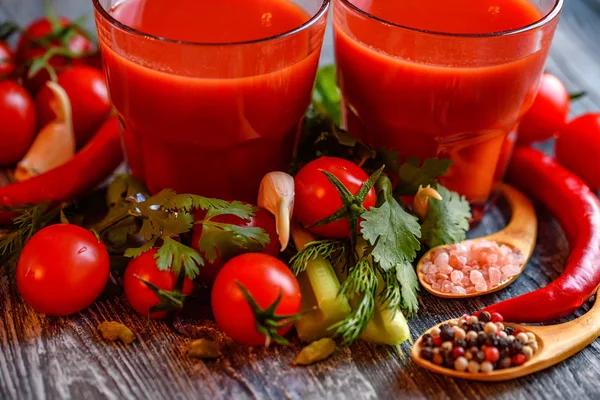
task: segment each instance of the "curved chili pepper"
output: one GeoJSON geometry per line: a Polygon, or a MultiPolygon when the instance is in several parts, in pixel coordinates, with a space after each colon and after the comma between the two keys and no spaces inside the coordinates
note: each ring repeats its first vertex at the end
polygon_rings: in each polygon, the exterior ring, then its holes
{"type": "Polygon", "coordinates": [[[509,322],[541,322],[554,320],[572,314],[595,293],[600,284],[600,202],[593,192],[577,177],[561,166],[549,156],[531,148],[518,148],[514,154],[508,172],[508,180],[525,192],[529,193],[547,207],[558,221],[565,233],[570,247],[570,255],[561,276],[543,288],[487,307],[485,311],[500,313],[509,322]]]}
{"type": "Polygon", "coordinates": [[[30,204],[36,204],[46,201],[59,202],[73,200],[85,192],[94,188],[110,175],[119,165],[123,160],[118,121],[116,117],[111,117],[100,128],[94,137],[71,159],[64,164],[47,172],[22,182],[14,183],[0,188],[0,225],[10,223],[15,216],[14,212],[1,210],[2,207],[12,207],[30,204]]]}

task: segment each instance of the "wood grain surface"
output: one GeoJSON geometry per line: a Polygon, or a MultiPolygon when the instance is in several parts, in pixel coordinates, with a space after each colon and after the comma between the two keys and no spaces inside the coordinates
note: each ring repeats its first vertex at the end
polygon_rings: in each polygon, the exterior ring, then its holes
{"type": "MultiPolygon", "coordinates": [[[[151,322],[134,314],[121,293],[109,295],[81,314],[67,318],[48,318],[35,313],[19,299],[14,286],[3,279],[0,283],[0,399],[246,399],[313,399],[430,398],[571,399],[600,398],[600,341],[596,341],[583,351],[560,365],[524,378],[502,383],[477,383],[452,379],[427,372],[409,361],[409,342],[397,348],[374,346],[361,342],[337,351],[331,359],[313,366],[301,368],[290,366],[300,347],[298,342],[289,347],[274,346],[266,350],[235,345],[218,333],[201,298],[194,300],[176,325],[185,335],[176,334],[163,323],[151,322]],[[226,358],[204,362],[185,356],[186,336],[216,338],[223,341],[226,358]],[[103,342],[95,328],[104,320],[119,320],[133,329],[138,340],[129,346],[103,342]]],[[[600,2],[596,0],[567,0],[547,68],[565,81],[571,91],[585,90],[589,94],[572,106],[573,115],[600,109],[600,2]]],[[[470,300],[444,300],[422,292],[420,299],[420,313],[410,324],[414,338],[435,323],[532,290],[545,285],[560,275],[568,252],[566,242],[559,228],[548,213],[538,207],[539,237],[533,258],[524,272],[512,286],[499,292],[470,300]]],[[[23,23],[42,14],[42,0],[0,0],[0,22],[7,17],[23,23]]],[[[55,0],[58,12],[74,17],[91,10],[90,0],[55,0]]],[[[476,236],[493,232],[503,225],[505,218],[498,209],[493,209],[472,235],[476,236]]],[[[331,36],[329,34],[324,50],[322,63],[332,62],[331,36]]]]}

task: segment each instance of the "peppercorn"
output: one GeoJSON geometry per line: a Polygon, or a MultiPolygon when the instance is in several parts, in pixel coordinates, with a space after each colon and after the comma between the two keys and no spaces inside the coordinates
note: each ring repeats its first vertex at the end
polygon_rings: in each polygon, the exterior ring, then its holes
{"type": "Polygon", "coordinates": [[[485,355],[484,351],[479,350],[473,354],[473,360],[478,362],[480,363],[484,361],[485,361],[485,355]]]}
{"type": "Polygon", "coordinates": [[[523,346],[521,342],[517,340],[512,341],[510,347],[510,352],[511,356],[513,356],[522,352],[522,348],[523,346]]]}
{"type": "Polygon", "coordinates": [[[476,339],[478,335],[477,334],[477,333],[471,330],[466,333],[466,339],[469,340],[476,339]]]}
{"type": "Polygon", "coordinates": [[[504,329],[508,336],[509,335],[513,335],[515,329],[514,328],[510,326],[506,326],[504,329]]]}
{"type": "Polygon", "coordinates": [[[531,332],[527,332],[526,334],[528,337],[529,341],[536,341],[536,335],[531,332]]]}
{"type": "Polygon", "coordinates": [[[497,327],[498,331],[503,331],[504,329],[504,324],[500,322],[496,322],[495,324],[497,327]]]}
{"type": "Polygon", "coordinates": [[[480,332],[477,337],[477,342],[479,346],[483,345],[486,342],[487,336],[485,333],[481,332],[480,332]]]}
{"type": "Polygon", "coordinates": [[[498,341],[497,345],[499,349],[503,349],[508,348],[509,344],[507,339],[503,337],[499,337],[497,341],[498,341]]]}
{"type": "Polygon", "coordinates": [[[489,372],[493,371],[494,368],[492,363],[488,361],[483,361],[480,366],[481,372],[489,372]]]}
{"type": "Polygon", "coordinates": [[[467,340],[467,347],[476,347],[478,343],[477,338],[472,338],[474,339],[467,340]]]}
{"type": "Polygon", "coordinates": [[[503,357],[498,363],[498,368],[501,369],[509,368],[511,365],[511,361],[510,357],[503,357]]]}
{"type": "Polygon", "coordinates": [[[484,332],[488,334],[496,334],[497,330],[498,332],[498,328],[494,323],[490,322],[487,322],[484,326],[484,332]]]}
{"type": "Polygon", "coordinates": [[[510,358],[510,350],[507,345],[507,347],[506,348],[500,349],[499,348],[500,358],[510,358]]]}
{"type": "Polygon", "coordinates": [[[437,347],[441,346],[441,345],[443,341],[441,337],[439,336],[435,336],[433,339],[434,346],[437,347]]]}
{"type": "Polygon", "coordinates": [[[473,359],[473,353],[469,350],[468,349],[465,353],[464,357],[468,360],[469,360],[469,361],[473,359]]]}
{"type": "Polygon", "coordinates": [[[473,324],[478,322],[479,320],[477,316],[472,316],[468,317],[467,321],[469,324],[473,324]]]}
{"type": "Polygon", "coordinates": [[[440,329],[439,327],[435,327],[430,330],[430,333],[434,338],[440,335],[440,329]]]}
{"type": "Polygon", "coordinates": [[[454,330],[454,339],[457,340],[462,340],[466,338],[466,333],[462,328],[458,328],[454,330]]]}
{"type": "Polygon", "coordinates": [[[443,362],[445,367],[452,368],[454,365],[454,359],[451,354],[446,354],[448,355],[444,356],[444,360],[443,362]]]}
{"type": "Polygon", "coordinates": [[[531,346],[525,345],[522,350],[523,354],[528,358],[526,359],[530,359],[533,355],[534,354],[533,350],[531,346]]]}
{"type": "Polygon", "coordinates": [[[473,331],[473,327],[471,323],[465,322],[462,327],[467,333],[471,331],[473,331]]]}
{"type": "Polygon", "coordinates": [[[458,325],[458,321],[456,320],[450,320],[449,319],[448,324],[451,328],[453,328],[458,325]]]}
{"type": "Polygon", "coordinates": [[[453,348],[453,342],[451,341],[446,341],[442,343],[441,347],[442,351],[450,352],[453,348]]]}
{"type": "Polygon", "coordinates": [[[424,334],[421,339],[420,344],[421,347],[433,347],[434,345],[434,341],[433,337],[429,334],[424,334]]]}
{"type": "Polygon", "coordinates": [[[506,332],[504,331],[500,331],[499,334],[500,337],[503,338],[507,338],[508,336],[506,332]]]}
{"type": "Polygon", "coordinates": [[[435,354],[432,359],[433,363],[437,365],[441,365],[442,364],[444,360],[441,354],[437,353],[439,354],[435,354]]]}
{"type": "Polygon", "coordinates": [[[496,347],[487,347],[485,351],[485,357],[486,361],[490,361],[488,362],[494,363],[499,360],[500,356],[499,351],[496,347]]]}
{"type": "Polygon", "coordinates": [[[478,317],[480,321],[485,323],[491,321],[491,317],[492,318],[490,313],[486,311],[482,311],[484,312],[480,313],[479,317],[478,317]]]}
{"type": "Polygon", "coordinates": [[[529,340],[529,339],[526,333],[522,332],[520,332],[515,338],[523,344],[527,343],[529,340]]]}
{"type": "Polygon", "coordinates": [[[446,324],[443,324],[440,328],[440,337],[441,337],[443,341],[449,341],[453,339],[454,337],[454,332],[450,326],[446,324]]]}
{"type": "Polygon", "coordinates": [[[462,339],[458,339],[460,340],[455,340],[455,346],[459,347],[468,348],[466,340],[462,339]]]}
{"type": "Polygon", "coordinates": [[[507,339],[509,342],[509,343],[514,341],[515,340],[516,340],[515,336],[511,335],[509,335],[508,334],[507,339]]]}
{"type": "Polygon", "coordinates": [[[420,353],[421,358],[430,361],[433,359],[434,355],[432,348],[426,347],[422,349],[420,353]]]}
{"type": "Polygon", "coordinates": [[[454,368],[458,371],[465,371],[468,367],[469,364],[468,359],[467,361],[465,357],[460,357],[456,359],[454,363],[454,368]]]}
{"type": "Polygon", "coordinates": [[[483,331],[484,324],[480,322],[475,322],[477,323],[472,324],[473,328],[476,332],[480,332],[483,331]]]}
{"type": "Polygon", "coordinates": [[[498,345],[498,337],[492,334],[487,336],[485,340],[485,345],[497,347],[498,345]]]}
{"type": "Polygon", "coordinates": [[[525,355],[523,354],[515,354],[511,359],[512,366],[513,365],[517,365],[515,366],[521,365],[527,361],[527,359],[525,355]]]}
{"type": "Polygon", "coordinates": [[[459,357],[463,357],[465,354],[465,349],[462,347],[454,347],[452,351],[452,355],[454,359],[458,359],[459,357]]]}
{"type": "Polygon", "coordinates": [[[503,316],[500,314],[496,312],[492,312],[494,313],[491,313],[491,321],[494,322],[503,322],[504,320],[503,316]]]}
{"type": "Polygon", "coordinates": [[[475,361],[470,361],[468,365],[468,368],[469,372],[474,373],[475,373],[479,372],[480,368],[480,363],[479,363],[475,361]]]}

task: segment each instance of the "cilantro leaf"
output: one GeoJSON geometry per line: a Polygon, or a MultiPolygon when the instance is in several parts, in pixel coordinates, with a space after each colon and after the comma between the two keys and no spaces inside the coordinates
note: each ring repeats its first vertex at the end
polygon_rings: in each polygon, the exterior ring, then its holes
{"type": "Polygon", "coordinates": [[[126,257],[135,258],[139,256],[143,253],[153,248],[156,241],[156,239],[151,239],[145,243],[141,246],[136,248],[129,248],[125,251],[124,256],[126,257]]]}
{"type": "Polygon", "coordinates": [[[270,241],[269,235],[260,227],[241,227],[233,224],[221,223],[206,219],[197,223],[202,224],[202,233],[199,241],[197,245],[200,252],[209,262],[214,262],[219,255],[222,259],[227,259],[244,251],[257,251],[265,247],[270,241]]]}
{"type": "Polygon", "coordinates": [[[322,67],[318,70],[316,78],[315,87],[313,94],[313,99],[316,103],[321,105],[337,127],[341,126],[341,100],[339,91],[336,82],[336,68],[333,64],[322,67]]]}
{"type": "Polygon", "coordinates": [[[183,266],[186,276],[193,280],[199,273],[198,265],[204,265],[204,261],[197,252],[193,249],[171,238],[163,238],[163,243],[157,252],[155,256],[158,269],[163,271],[171,268],[174,274],[178,276],[183,266]]]}
{"type": "Polygon", "coordinates": [[[422,233],[422,240],[430,248],[440,245],[457,243],[465,240],[467,232],[469,228],[469,219],[472,217],[469,204],[464,197],[454,192],[450,191],[441,185],[437,185],[437,189],[443,200],[430,199],[427,215],[421,227],[422,233]]]}
{"type": "Polygon", "coordinates": [[[415,314],[418,309],[417,291],[419,290],[419,286],[417,276],[414,268],[412,264],[408,262],[396,264],[396,276],[401,286],[402,307],[410,314],[415,314]]]}
{"type": "Polygon", "coordinates": [[[450,159],[441,159],[436,158],[426,159],[421,167],[418,158],[409,158],[399,167],[398,172],[399,181],[398,182],[396,192],[399,195],[414,195],[418,190],[419,186],[424,186],[436,184],[436,179],[447,172],[452,162],[450,159]]]}
{"type": "Polygon", "coordinates": [[[388,196],[386,200],[380,207],[372,208],[362,214],[361,231],[364,238],[374,247],[372,252],[375,262],[379,263],[384,271],[394,268],[397,264],[414,260],[420,247],[419,239],[421,235],[418,219],[404,210],[393,197],[388,196]]]}

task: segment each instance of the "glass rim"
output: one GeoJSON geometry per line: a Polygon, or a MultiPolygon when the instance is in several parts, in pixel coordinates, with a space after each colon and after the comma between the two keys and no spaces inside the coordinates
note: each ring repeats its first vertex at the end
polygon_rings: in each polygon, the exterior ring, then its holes
{"type": "Polygon", "coordinates": [[[556,18],[563,8],[564,0],[555,0],[555,4],[551,10],[541,18],[530,24],[520,27],[508,30],[482,33],[461,33],[443,32],[417,28],[395,23],[373,15],[350,2],[350,0],[331,0],[338,2],[356,12],[374,21],[395,27],[415,32],[439,36],[453,37],[476,38],[497,37],[514,35],[530,31],[536,29],[545,25],[556,18]]]}
{"type": "Polygon", "coordinates": [[[147,38],[177,45],[183,45],[203,47],[204,46],[228,46],[256,44],[266,42],[291,36],[313,26],[324,16],[328,9],[331,0],[321,0],[321,6],[318,11],[302,24],[290,30],[272,36],[244,41],[224,42],[200,42],[179,40],[166,38],[148,33],[134,28],[119,21],[115,18],[100,4],[100,0],[92,0],[95,10],[106,20],[111,24],[129,33],[147,38]]]}

